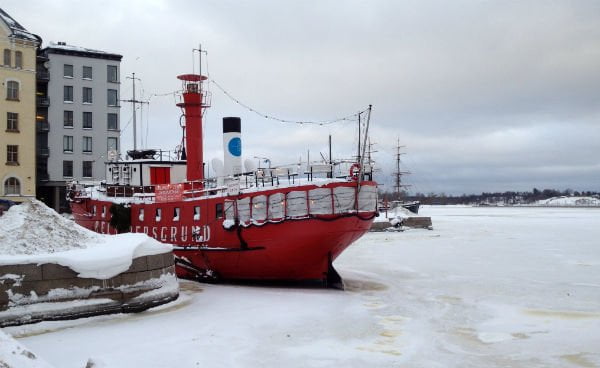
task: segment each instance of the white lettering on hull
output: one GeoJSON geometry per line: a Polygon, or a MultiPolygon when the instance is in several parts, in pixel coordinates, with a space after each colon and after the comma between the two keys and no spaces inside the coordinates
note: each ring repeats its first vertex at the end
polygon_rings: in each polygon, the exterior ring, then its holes
{"type": "MultiPolygon", "coordinates": [[[[162,242],[185,243],[191,238],[192,243],[207,243],[210,239],[211,232],[210,227],[206,225],[200,226],[173,226],[169,227],[165,226],[145,226],[137,225],[130,228],[130,232],[140,233],[144,233],[162,242]]],[[[112,228],[107,221],[95,221],[93,229],[95,232],[103,234],[117,234],[116,229],[112,228]]]]}

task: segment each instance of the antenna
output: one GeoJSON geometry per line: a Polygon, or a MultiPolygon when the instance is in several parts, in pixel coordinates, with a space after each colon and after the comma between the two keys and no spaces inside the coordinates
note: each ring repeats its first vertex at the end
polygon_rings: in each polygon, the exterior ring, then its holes
{"type": "Polygon", "coordinates": [[[132,104],[133,116],[133,145],[134,151],[137,150],[137,131],[136,114],[136,104],[144,104],[144,103],[148,104],[149,102],[148,101],[144,101],[136,100],[135,95],[135,82],[136,80],[141,81],[140,79],[135,77],[135,72],[134,74],[133,72],[131,77],[126,77],[126,79],[131,79],[132,81],[133,86],[132,99],[126,100],[121,100],[124,102],[131,102],[132,104]]]}

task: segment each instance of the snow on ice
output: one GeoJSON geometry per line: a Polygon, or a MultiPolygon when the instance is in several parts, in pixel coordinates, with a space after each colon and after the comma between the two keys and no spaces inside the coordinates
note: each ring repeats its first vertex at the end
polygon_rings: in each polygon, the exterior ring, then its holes
{"type": "Polygon", "coordinates": [[[181,296],[177,301],[138,314],[102,316],[71,321],[47,322],[3,329],[30,350],[56,367],[84,367],[87,361],[102,362],[102,367],[330,367],[600,367],[600,242],[600,210],[595,208],[501,207],[435,207],[423,206],[420,213],[433,218],[435,230],[411,230],[395,233],[369,233],[354,244],[336,260],[335,265],[346,282],[346,291],[303,288],[261,287],[205,284],[181,281],[181,296]]]}

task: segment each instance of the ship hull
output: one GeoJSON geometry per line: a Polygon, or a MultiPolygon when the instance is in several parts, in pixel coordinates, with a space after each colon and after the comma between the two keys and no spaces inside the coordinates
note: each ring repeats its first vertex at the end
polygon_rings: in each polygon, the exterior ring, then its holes
{"type": "MultiPolygon", "coordinates": [[[[237,223],[226,227],[222,219],[212,220],[219,216],[213,210],[219,203],[223,203],[223,198],[211,198],[162,204],[130,204],[131,224],[128,230],[134,232],[143,232],[162,242],[173,244],[177,262],[178,277],[214,281],[271,281],[318,282],[328,286],[340,286],[339,276],[332,266],[332,262],[351,244],[369,230],[375,215],[375,211],[337,214],[311,215],[300,218],[248,223],[244,224],[237,223]],[[163,217],[159,224],[149,217],[154,214],[160,206],[162,213],[172,213],[176,207],[181,215],[181,220],[173,221],[163,217]],[[194,207],[202,209],[199,217],[204,221],[184,221],[194,207]],[[139,219],[142,208],[146,219],[139,219]]],[[[112,201],[83,198],[70,202],[76,223],[99,233],[114,234],[118,232],[110,223],[112,201]]],[[[277,193],[273,191],[266,194],[277,193]]]]}

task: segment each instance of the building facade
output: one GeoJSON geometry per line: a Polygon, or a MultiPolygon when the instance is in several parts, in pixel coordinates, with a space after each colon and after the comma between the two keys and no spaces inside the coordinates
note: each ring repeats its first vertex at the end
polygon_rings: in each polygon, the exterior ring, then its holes
{"type": "Polygon", "coordinates": [[[118,153],[120,146],[120,67],[121,55],[69,45],[60,42],[41,49],[38,55],[37,118],[41,127],[38,131],[37,140],[38,164],[38,197],[51,207],[59,211],[69,210],[66,200],[66,185],[73,180],[82,181],[96,181],[105,179],[104,162],[108,160],[109,151],[118,153]]]}
{"type": "Polygon", "coordinates": [[[29,32],[0,8],[0,50],[1,54],[0,73],[0,81],[2,88],[0,100],[0,199],[21,202],[28,199],[35,198],[36,190],[35,134],[36,130],[35,106],[36,86],[36,52],[42,41],[39,37],[29,32]]]}

